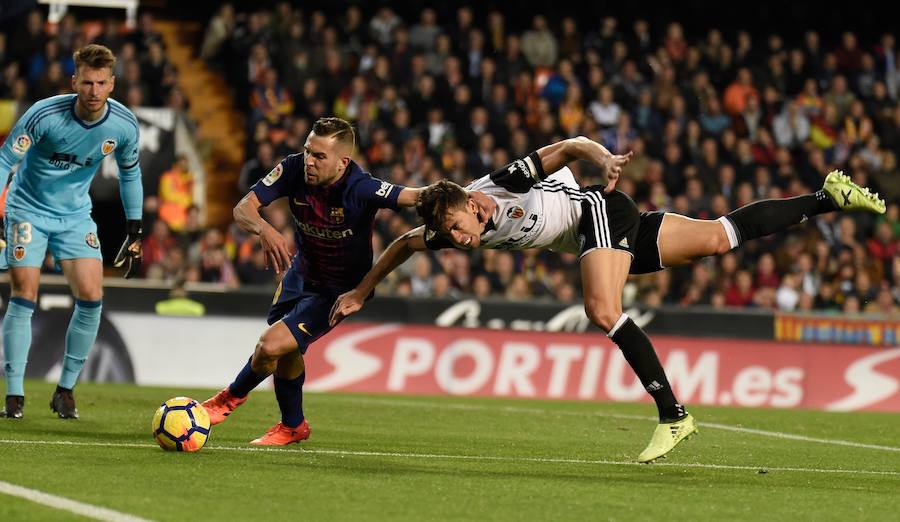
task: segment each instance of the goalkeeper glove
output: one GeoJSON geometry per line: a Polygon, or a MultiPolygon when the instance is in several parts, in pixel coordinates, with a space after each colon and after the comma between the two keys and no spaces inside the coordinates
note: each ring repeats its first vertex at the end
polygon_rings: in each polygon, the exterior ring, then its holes
{"type": "Polygon", "coordinates": [[[125,265],[125,272],[124,277],[127,279],[134,277],[140,269],[142,257],[142,224],[141,220],[127,220],[126,227],[126,238],[117,255],[114,262],[114,267],[118,268],[125,265]]]}

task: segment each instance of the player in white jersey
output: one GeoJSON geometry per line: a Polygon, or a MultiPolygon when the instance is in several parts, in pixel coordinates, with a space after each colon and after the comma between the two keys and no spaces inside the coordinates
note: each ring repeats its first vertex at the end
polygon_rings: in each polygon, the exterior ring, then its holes
{"type": "Polygon", "coordinates": [[[779,231],[817,214],[839,210],[863,210],[884,213],[884,202],[836,170],[826,177],[824,188],[814,194],[779,200],[764,200],[741,208],[716,220],[698,220],[666,212],[639,212],[630,197],[614,188],[615,182],[631,155],[614,155],[597,143],[579,136],[543,148],[463,188],[445,179],[421,191],[417,211],[426,224],[404,235],[392,243],[356,288],[340,297],[333,307],[331,321],[336,323],[360,309],[366,297],[380,280],[416,251],[451,247],[460,249],[493,248],[517,249],[546,248],[580,255],[586,315],[615,342],[657,405],[660,421],[648,446],[637,459],[647,463],[664,455],[698,430],[693,417],[678,403],[652,345],[645,333],[622,310],[621,297],[628,274],[652,272],[707,256],[725,253],[743,242],[779,231]],[[605,170],[610,183],[579,189],[565,165],[579,159],[593,162],[605,170]]]}

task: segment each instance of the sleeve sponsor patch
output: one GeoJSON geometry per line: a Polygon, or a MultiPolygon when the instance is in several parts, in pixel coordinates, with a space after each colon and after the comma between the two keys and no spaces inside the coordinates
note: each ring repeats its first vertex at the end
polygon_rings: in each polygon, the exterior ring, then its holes
{"type": "Polygon", "coordinates": [[[385,198],[390,194],[394,187],[392,184],[386,182],[382,182],[380,188],[374,193],[378,196],[385,198]]]}
{"type": "Polygon", "coordinates": [[[511,192],[518,193],[526,193],[540,178],[534,167],[533,161],[528,157],[525,158],[516,160],[505,167],[497,170],[490,174],[490,179],[497,185],[511,192]]]}
{"type": "Polygon", "coordinates": [[[23,156],[28,150],[32,144],[32,140],[27,134],[23,134],[18,136],[12,144],[12,151],[19,156],[23,156]]]}
{"type": "Polygon", "coordinates": [[[283,170],[282,163],[278,163],[262,180],[263,184],[266,186],[270,186],[274,183],[281,177],[283,170]]]}

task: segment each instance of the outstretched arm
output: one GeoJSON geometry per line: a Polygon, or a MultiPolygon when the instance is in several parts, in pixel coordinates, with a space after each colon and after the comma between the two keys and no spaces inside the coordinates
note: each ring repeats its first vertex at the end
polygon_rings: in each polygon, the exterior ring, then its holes
{"type": "Polygon", "coordinates": [[[419,194],[423,189],[421,188],[416,188],[404,187],[398,197],[397,202],[398,206],[403,207],[415,207],[419,194]]]}
{"type": "Polygon", "coordinates": [[[612,192],[623,168],[630,160],[633,154],[632,152],[622,155],[614,155],[602,145],[584,136],[580,136],[561,141],[544,147],[538,150],[537,153],[541,160],[543,172],[550,174],[559,170],[570,163],[577,160],[586,160],[600,167],[604,170],[608,178],[608,182],[605,192],[612,192]]]}
{"type": "Polygon", "coordinates": [[[339,296],[332,308],[330,315],[329,324],[333,326],[362,308],[365,300],[372,292],[379,282],[416,252],[425,250],[424,225],[406,233],[391,243],[374,265],[354,289],[339,296]]]}

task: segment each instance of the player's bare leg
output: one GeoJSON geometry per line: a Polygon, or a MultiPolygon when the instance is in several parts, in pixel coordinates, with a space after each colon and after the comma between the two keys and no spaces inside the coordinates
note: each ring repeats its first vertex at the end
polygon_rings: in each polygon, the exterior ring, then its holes
{"type": "Polygon", "coordinates": [[[214,396],[202,403],[210,418],[211,426],[222,422],[239,406],[247,400],[249,392],[257,386],[276,370],[279,358],[298,349],[297,343],[287,326],[281,320],[266,329],[259,339],[253,354],[233,383],[223,389],[214,396]]]}
{"type": "Polygon", "coordinates": [[[658,358],[648,337],[622,310],[621,297],[631,264],[631,255],[624,251],[606,248],[598,248],[587,253],[580,259],[585,298],[585,310],[590,320],[605,331],[613,342],[619,346],[625,358],[657,405],[660,421],[648,446],[638,457],[639,462],[649,462],[663,456],[674,448],[677,444],[697,431],[693,417],[677,401],[658,358]]]}
{"type": "Polygon", "coordinates": [[[23,417],[24,399],[24,378],[31,341],[31,322],[40,280],[40,267],[10,267],[11,296],[5,316],[2,328],[6,384],[6,397],[4,410],[0,413],[0,417],[19,419],[23,417]]]}
{"type": "Polygon", "coordinates": [[[75,298],[75,306],[66,335],[63,367],[59,382],[50,402],[50,407],[61,419],[77,419],[79,415],[76,407],[73,391],[75,385],[96,338],[99,327],[102,308],[102,287],[103,269],[101,260],[92,258],[65,259],[59,262],[75,298]]]}
{"type": "Polygon", "coordinates": [[[668,213],[664,216],[660,229],[658,241],[661,261],[665,267],[688,263],[707,256],[722,254],[749,240],[779,232],[819,214],[835,211],[866,211],[876,213],[885,213],[884,201],[864,187],[858,185],[840,171],[832,171],[826,176],[822,189],[812,194],[789,198],[758,201],[740,208],[716,220],[698,220],[676,214],[668,213]]]}
{"type": "Polygon", "coordinates": [[[275,372],[281,358],[298,350],[298,344],[290,330],[283,321],[278,321],[270,326],[261,336],[257,344],[253,355],[251,364],[253,371],[259,374],[271,375],[275,372]]]}
{"type": "Polygon", "coordinates": [[[303,357],[299,349],[280,358],[274,374],[274,381],[276,396],[282,416],[282,420],[271,428],[262,436],[249,443],[253,445],[264,445],[279,446],[299,442],[309,438],[311,430],[302,410],[302,387],[305,380],[305,367],[303,357]]]}
{"type": "Polygon", "coordinates": [[[672,213],[666,213],[661,223],[658,241],[661,261],[664,267],[674,266],[688,263],[707,256],[723,254],[729,251],[732,247],[722,223],[716,220],[699,220],[672,213]]]}
{"type": "Polygon", "coordinates": [[[15,267],[11,267],[9,271],[11,288],[11,296],[26,299],[30,301],[35,301],[37,296],[40,282],[40,267],[20,266],[15,267]]]}

